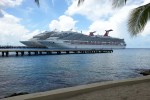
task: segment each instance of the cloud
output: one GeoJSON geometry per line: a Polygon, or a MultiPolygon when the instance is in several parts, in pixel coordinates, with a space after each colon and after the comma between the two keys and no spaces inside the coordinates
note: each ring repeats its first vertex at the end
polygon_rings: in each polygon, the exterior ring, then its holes
{"type": "Polygon", "coordinates": [[[148,0],[144,0],[144,3],[142,4],[148,4],[150,1],[148,0]]]}
{"type": "Polygon", "coordinates": [[[147,26],[146,24],[144,31],[140,34],[143,36],[145,36],[150,35],[150,29],[149,31],[150,25],[150,21],[148,24],[147,22],[147,26]]]}
{"type": "Polygon", "coordinates": [[[2,13],[1,9],[0,12],[0,18],[4,16],[2,13]]]}
{"type": "Polygon", "coordinates": [[[23,0],[0,0],[0,9],[4,8],[17,6],[21,4],[23,0]]]}
{"type": "Polygon", "coordinates": [[[34,31],[23,34],[21,38],[23,39],[20,41],[27,41],[27,40],[32,38],[34,36],[42,32],[43,32],[45,31],[35,30],[34,31]]]}
{"type": "Polygon", "coordinates": [[[21,4],[23,0],[0,0],[0,18],[4,16],[5,15],[3,15],[1,10],[6,8],[13,7],[20,5],[21,5],[21,4]]]}
{"type": "Polygon", "coordinates": [[[26,40],[30,38],[34,35],[38,33],[40,31],[35,31],[31,32],[22,25],[20,23],[21,19],[7,13],[3,11],[2,12],[4,16],[0,18],[0,39],[1,43],[0,44],[3,45],[7,45],[5,44],[12,45],[20,45],[22,44],[18,41],[25,40],[26,40]]]}
{"type": "MultiPolygon", "coordinates": [[[[25,26],[21,24],[22,19],[12,15],[4,11],[4,9],[12,7],[18,6],[22,4],[23,0],[0,0],[0,43],[1,41],[0,45],[23,45],[18,41],[27,40],[31,38],[35,35],[40,33],[40,31],[38,30],[32,31],[28,30],[25,26]]],[[[26,11],[28,14],[32,13],[33,9],[28,7],[26,11]]]]}
{"type": "Polygon", "coordinates": [[[59,20],[52,20],[49,25],[50,30],[55,30],[56,29],[60,31],[66,31],[72,29],[76,29],[75,26],[75,25],[77,21],[76,21],[72,18],[68,16],[64,15],[61,16],[57,19],[59,20]]]}
{"type": "Polygon", "coordinates": [[[111,4],[110,0],[85,0],[85,1],[79,8],[77,5],[78,0],[74,0],[72,4],[71,6],[70,4],[70,8],[69,6],[65,13],[67,15],[74,16],[72,15],[78,14],[82,15],[86,17],[87,17],[87,19],[94,21],[100,19],[108,20],[106,19],[109,18],[111,15],[112,17],[113,11],[111,5],[111,4]]]}

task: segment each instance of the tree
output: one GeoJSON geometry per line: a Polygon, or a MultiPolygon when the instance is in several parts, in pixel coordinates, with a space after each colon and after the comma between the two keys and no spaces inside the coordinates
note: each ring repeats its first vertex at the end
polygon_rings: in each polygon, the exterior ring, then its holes
{"type": "MultiPolygon", "coordinates": [[[[143,5],[133,9],[130,14],[128,21],[128,31],[132,34],[130,35],[135,36],[144,30],[146,23],[147,25],[148,20],[150,20],[150,3],[143,5]]],[[[125,5],[128,0],[113,0],[113,7],[121,7],[125,5]]]]}
{"type": "MultiPolygon", "coordinates": [[[[130,35],[135,36],[143,31],[148,21],[149,19],[150,21],[150,3],[143,5],[133,9],[130,14],[128,21],[128,31],[132,34],[130,35]]],[[[124,6],[128,1],[129,0],[113,0],[112,4],[114,8],[116,8],[124,6]]],[[[78,6],[79,6],[86,0],[78,0],[78,6]]],[[[39,7],[39,0],[35,0],[35,1],[39,7]]]]}

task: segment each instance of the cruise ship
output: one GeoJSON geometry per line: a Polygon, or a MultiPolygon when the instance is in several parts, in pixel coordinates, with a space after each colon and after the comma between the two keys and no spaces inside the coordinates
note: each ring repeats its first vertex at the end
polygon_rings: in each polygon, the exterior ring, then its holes
{"type": "Polygon", "coordinates": [[[35,36],[27,41],[20,41],[20,42],[29,47],[44,47],[52,49],[124,49],[126,47],[126,43],[125,43],[124,39],[117,38],[111,37],[109,36],[109,32],[114,30],[111,29],[109,30],[104,30],[106,31],[104,35],[95,35],[93,34],[97,31],[91,32],[90,31],[89,35],[82,34],[82,31],[81,33],[77,32],[69,31],[63,31],[59,32],[55,31],[46,31],[35,36]]]}

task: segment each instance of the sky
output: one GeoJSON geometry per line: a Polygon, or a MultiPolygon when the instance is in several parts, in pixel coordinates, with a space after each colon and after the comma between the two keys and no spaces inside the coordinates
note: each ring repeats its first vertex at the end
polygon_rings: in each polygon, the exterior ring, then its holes
{"type": "Polygon", "coordinates": [[[127,22],[130,15],[130,12],[135,8],[150,2],[150,0],[128,0],[127,5],[121,8],[112,8],[112,5],[111,0],[85,0],[85,1],[82,5],[78,7],[77,4],[78,0],[40,0],[40,7],[38,7],[34,1],[35,0],[0,0],[0,45],[23,45],[19,42],[22,41],[27,40],[31,38],[35,35],[45,31],[51,31],[55,30],[62,31],[67,31],[71,29],[75,31],[81,32],[88,35],[90,31],[96,31],[95,35],[103,35],[105,32],[105,30],[112,29],[114,30],[108,34],[113,37],[120,38],[124,39],[127,45],[127,48],[150,48],[150,22],[148,22],[143,32],[136,36],[137,37],[132,37],[128,31],[127,26],[127,22]]]}

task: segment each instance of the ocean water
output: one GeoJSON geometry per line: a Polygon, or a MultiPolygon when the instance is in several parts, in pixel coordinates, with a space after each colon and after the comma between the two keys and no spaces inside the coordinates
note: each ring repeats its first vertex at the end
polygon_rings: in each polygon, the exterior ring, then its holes
{"type": "Polygon", "coordinates": [[[6,57],[1,57],[0,55],[0,98],[2,98],[9,95],[13,93],[25,92],[32,93],[46,91],[54,89],[74,86],[78,85],[91,83],[96,82],[100,82],[113,80],[117,80],[130,78],[142,76],[139,73],[140,70],[146,69],[150,69],[150,49],[118,49],[111,53],[88,54],[74,54],[54,55],[50,55],[32,56],[14,57],[16,56],[6,57]]]}

